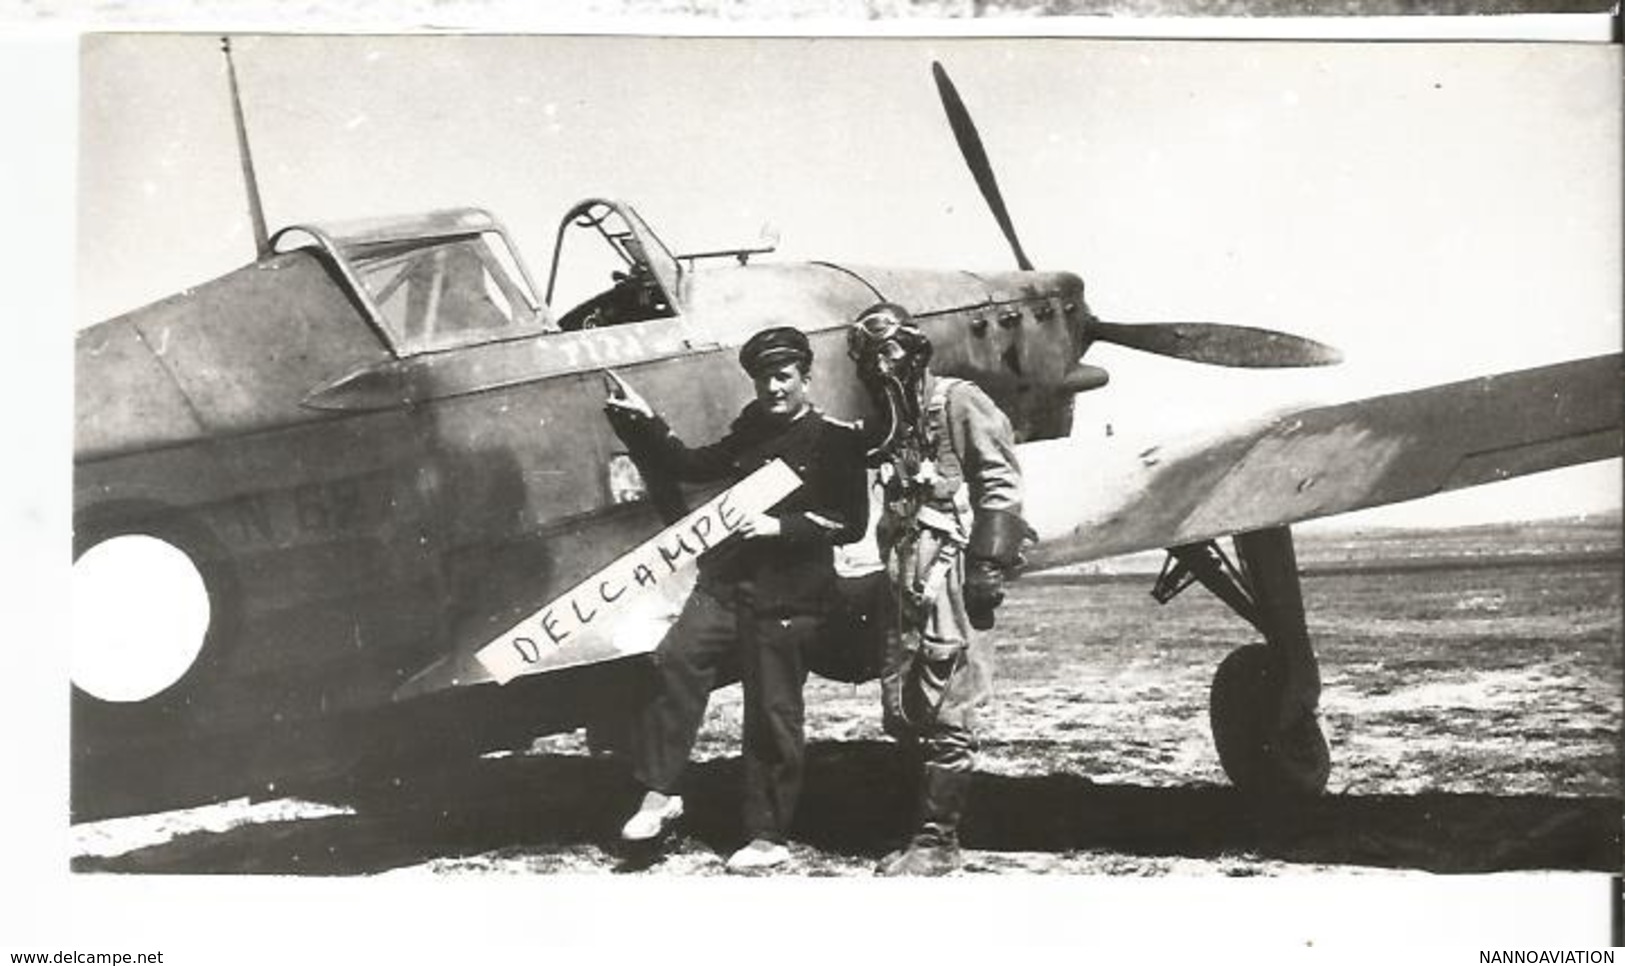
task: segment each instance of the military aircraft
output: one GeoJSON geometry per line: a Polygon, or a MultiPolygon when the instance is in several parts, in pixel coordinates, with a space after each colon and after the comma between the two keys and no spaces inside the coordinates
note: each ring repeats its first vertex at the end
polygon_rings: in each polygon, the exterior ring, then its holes
{"type": "MultiPolygon", "coordinates": [[[[497,684],[476,658],[493,640],[567,602],[579,631],[593,608],[569,597],[712,496],[657,479],[625,452],[601,413],[607,369],[637,384],[691,441],[719,436],[749,394],[733,355],[750,333],[770,324],[795,323],[813,338],[819,403],[839,416],[869,412],[843,351],[846,324],[881,299],[908,306],[934,341],[936,370],[978,382],[1012,418],[1028,473],[1033,568],[1149,549],[1168,549],[1159,600],[1199,581],[1257,629],[1263,642],[1234,652],[1215,673],[1210,719],[1222,764],[1237,786],[1264,794],[1323,790],[1330,759],[1314,714],[1320,688],[1292,551],[1292,523],[1621,454],[1620,355],[1609,355],[1286,413],[1124,453],[1072,435],[1075,397],[1106,383],[1106,371],[1082,360],[1096,343],[1236,369],[1330,365],[1338,352],[1311,339],[1258,328],[1198,322],[1124,323],[1097,318],[1075,273],[1036,269],[1023,249],[976,124],[944,67],[931,68],[952,135],[1018,267],[992,273],[771,261],[767,245],[674,252],[627,201],[590,197],[562,213],[546,278],[531,273],[502,220],[476,207],[343,223],[303,222],[267,232],[240,105],[235,114],[258,258],[235,271],[82,331],[77,338],[74,516],[76,650],[71,719],[73,816],[83,818],[249,789],[265,792],[297,777],[437,754],[473,754],[583,725],[608,732],[633,691],[637,649],[593,648],[497,684]],[[556,298],[571,259],[590,253],[611,265],[600,290],[580,299],[556,298]],[[150,672],[136,685],[100,672],[114,662],[150,672]],[[118,596],[139,575],[144,591],[135,602],[118,596]],[[1234,536],[1234,564],[1216,541],[1234,536]],[[161,657],[133,646],[163,641],[161,657]]],[[[847,676],[867,638],[850,627],[826,640],[813,668],[847,676]]]]}

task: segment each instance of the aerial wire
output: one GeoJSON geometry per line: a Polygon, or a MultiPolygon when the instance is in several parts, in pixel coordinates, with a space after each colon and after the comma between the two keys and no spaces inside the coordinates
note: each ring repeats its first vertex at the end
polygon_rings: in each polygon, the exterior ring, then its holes
{"type": "Polygon", "coordinates": [[[237,75],[232,54],[230,38],[222,36],[221,47],[226,59],[235,130],[257,258],[267,257],[272,251],[249,143],[241,100],[237,75]]]}

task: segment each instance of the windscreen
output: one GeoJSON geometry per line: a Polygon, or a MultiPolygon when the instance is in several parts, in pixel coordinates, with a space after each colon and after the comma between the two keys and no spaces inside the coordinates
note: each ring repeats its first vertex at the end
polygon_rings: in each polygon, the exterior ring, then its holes
{"type": "Polygon", "coordinates": [[[348,252],[355,274],[378,308],[384,324],[401,355],[409,355],[534,334],[542,327],[514,280],[514,275],[488,242],[489,233],[424,240],[383,242],[357,246],[348,252]]]}

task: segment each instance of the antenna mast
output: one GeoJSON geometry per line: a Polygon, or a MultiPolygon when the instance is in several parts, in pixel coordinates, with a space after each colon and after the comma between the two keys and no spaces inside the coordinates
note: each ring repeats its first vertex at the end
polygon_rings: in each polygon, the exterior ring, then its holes
{"type": "Polygon", "coordinates": [[[226,58],[235,130],[257,257],[263,258],[271,254],[271,247],[249,144],[229,37],[221,37],[221,48],[226,58]]]}

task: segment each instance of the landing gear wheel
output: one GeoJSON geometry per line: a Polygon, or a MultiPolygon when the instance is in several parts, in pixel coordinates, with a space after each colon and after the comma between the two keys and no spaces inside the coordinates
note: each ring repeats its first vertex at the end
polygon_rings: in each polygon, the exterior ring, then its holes
{"type": "Polygon", "coordinates": [[[1221,663],[1213,679],[1210,697],[1210,724],[1222,767],[1234,785],[1245,794],[1265,799],[1323,793],[1330,773],[1329,748],[1314,713],[1301,714],[1283,731],[1278,725],[1286,674],[1276,653],[1264,644],[1252,644],[1233,650],[1221,663]]]}

